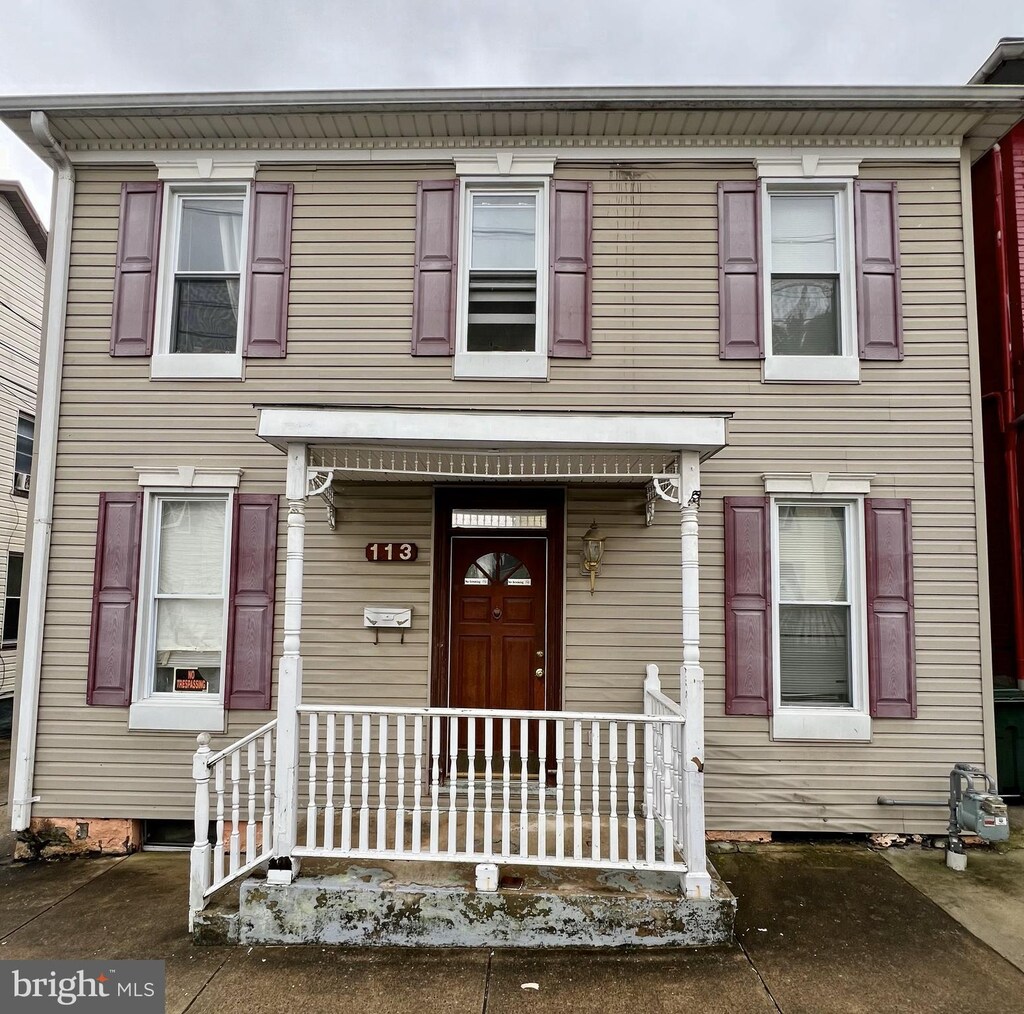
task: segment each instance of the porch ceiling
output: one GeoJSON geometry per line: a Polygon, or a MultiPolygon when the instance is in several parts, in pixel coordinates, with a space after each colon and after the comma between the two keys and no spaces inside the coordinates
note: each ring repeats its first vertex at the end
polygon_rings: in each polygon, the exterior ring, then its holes
{"type": "Polygon", "coordinates": [[[608,484],[642,485],[655,476],[676,473],[680,451],[695,451],[704,459],[719,450],[726,442],[726,416],[599,413],[552,413],[303,408],[261,408],[258,435],[283,450],[291,443],[304,443],[309,447],[311,467],[333,472],[335,480],[401,482],[487,480],[509,482],[578,481],[608,484]]]}

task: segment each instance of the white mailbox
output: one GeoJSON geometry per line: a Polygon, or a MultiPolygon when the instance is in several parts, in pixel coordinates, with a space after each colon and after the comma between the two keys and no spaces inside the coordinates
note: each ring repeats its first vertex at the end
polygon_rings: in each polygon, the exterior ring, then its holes
{"type": "Polygon", "coordinates": [[[412,608],[376,607],[364,607],[364,626],[379,628],[411,628],[412,608]]]}

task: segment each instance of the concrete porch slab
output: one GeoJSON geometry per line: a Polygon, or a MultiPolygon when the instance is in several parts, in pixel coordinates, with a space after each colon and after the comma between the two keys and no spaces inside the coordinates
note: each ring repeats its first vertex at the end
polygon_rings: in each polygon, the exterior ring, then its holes
{"type": "Polygon", "coordinates": [[[309,863],[292,886],[269,885],[264,879],[249,878],[241,886],[237,938],[240,944],[323,944],[361,946],[530,947],[702,946],[728,943],[732,938],[736,899],[714,872],[712,897],[698,900],[682,898],[677,875],[643,872],[568,870],[545,867],[501,867],[502,885],[494,894],[475,891],[472,866],[408,861],[397,863],[336,863],[330,871],[314,871],[309,863]]]}

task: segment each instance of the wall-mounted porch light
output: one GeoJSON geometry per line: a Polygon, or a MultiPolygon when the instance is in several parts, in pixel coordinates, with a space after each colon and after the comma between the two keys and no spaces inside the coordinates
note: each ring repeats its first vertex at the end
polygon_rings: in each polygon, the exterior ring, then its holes
{"type": "Polygon", "coordinates": [[[587,531],[582,537],[581,564],[581,573],[590,577],[590,586],[591,596],[595,591],[596,577],[600,571],[606,538],[598,529],[595,520],[587,531]]]}

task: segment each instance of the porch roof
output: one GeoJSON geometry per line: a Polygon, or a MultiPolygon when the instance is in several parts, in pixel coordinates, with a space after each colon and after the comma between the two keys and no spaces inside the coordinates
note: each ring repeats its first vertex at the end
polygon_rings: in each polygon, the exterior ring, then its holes
{"type": "Polygon", "coordinates": [[[485,479],[507,481],[582,481],[642,484],[657,476],[676,473],[679,453],[687,449],[707,458],[726,444],[726,414],[712,415],[551,412],[299,407],[261,407],[257,435],[283,450],[292,442],[309,446],[311,467],[332,472],[337,480],[403,481],[485,479]]]}

